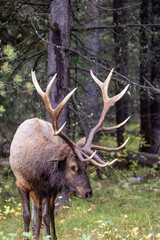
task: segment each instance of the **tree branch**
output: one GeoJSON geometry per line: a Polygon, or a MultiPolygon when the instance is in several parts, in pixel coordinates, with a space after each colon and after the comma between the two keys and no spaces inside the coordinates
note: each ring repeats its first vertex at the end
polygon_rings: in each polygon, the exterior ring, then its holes
{"type": "MultiPolygon", "coordinates": [[[[81,57],[87,61],[88,62],[93,63],[98,66],[105,70],[110,72],[111,70],[111,69],[106,67],[103,65],[99,63],[94,60],[90,59],[79,52],[75,50],[70,48],[71,49],[64,49],[65,51],[69,51],[76,54],[77,55],[81,57]]],[[[141,85],[130,80],[129,78],[122,74],[114,70],[115,75],[116,74],[123,79],[133,85],[143,88],[149,89],[153,89],[153,88],[141,85]]]]}
{"type": "Polygon", "coordinates": [[[143,78],[148,84],[155,92],[160,93],[160,89],[155,88],[144,76],[143,78]]]}
{"type": "MultiPolygon", "coordinates": [[[[29,2],[25,1],[18,1],[18,3],[32,5],[45,6],[49,6],[49,2],[47,3],[42,3],[44,2],[40,3],[37,3],[35,2],[36,3],[32,2],[27,1],[29,2]]],[[[14,0],[1,0],[1,4],[2,2],[6,3],[11,2],[9,3],[13,3],[16,1],[14,0]]]]}
{"type": "Polygon", "coordinates": [[[117,8],[109,8],[103,7],[98,4],[92,0],[91,0],[93,4],[100,8],[101,9],[107,11],[114,11],[126,9],[136,7],[140,5],[140,3],[135,4],[130,6],[121,7],[117,8]]]}
{"type": "Polygon", "coordinates": [[[42,3],[44,2],[39,3],[33,2],[25,2],[25,4],[30,5],[44,6],[48,6],[47,7],[49,6],[49,2],[47,3],[42,3]]]}
{"type": "MultiPolygon", "coordinates": [[[[116,27],[116,25],[100,25],[102,26],[87,27],[80,28],[76,28],[72,27],[71,30],[72,31],[84,32],[86,31],[100,29],[109,29],[113,28],[112,29],[116,27]]],[[[125,28],[128,27],[145,27],[143,28],[150,27],[156,27],[158,26],[159,28],[160,24],[156,23],[158,24],[142,24],[134,23],[136,24],[129,23],[131,24],[121,24],[117,26],[125,28]]]]}
{"type": "Polygon", "coordinates": [[[40,51],[36,53],[29,56],[22,57],[18,59],[17,58],[14,62],[13,60],[13,64],[17,63],[15,62],[23,61],[29,59],[30,59],[37,56],[43,54],[41,55],[46,54],[47,54],[47,50],[43,50],[41,51],[40,51]]]}

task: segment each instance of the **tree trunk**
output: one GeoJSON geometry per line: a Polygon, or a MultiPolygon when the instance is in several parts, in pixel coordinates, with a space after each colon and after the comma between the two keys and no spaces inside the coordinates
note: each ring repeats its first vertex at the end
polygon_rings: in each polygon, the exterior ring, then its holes
{"type": "MultiPolygon", "coordinates": [[[[150,102],[151,120],[151,153],[158,153],[160,145],[160,98],[159,94],[154,93],[152,98],[150,102]]],[[[156,31],[157,34],[154,33],[152,36],[151,43],[151,49],[153,57],[151,61],[151,82],[155,87],[157,83],[159,89],[160,71],[160,48],[159,50],[160,42],[160,27],[156,26],[158,27],[154,27],[153,31],[156,31]]],[[[160,1],[156,0],[152,0],[152,5],[151,20],[153,24],[156,23],[157,19],[160,21],[160,1]]]]}
{"type": "MultiPolygon", "coordinates": [[[[52,107],[55,108],[63,99],[67,95],[68,91],[69,79],[69,69],[68,71],[69,63],[69,52],[64,49],[69,48],[70,42],[70,9],[69,0],[54,0],[50,2],[50,22],[51,20],[49,32],[48,53],[48,62],[47,71],[48,83],[56,72],[57,74],[56,82],[53,85],[51,92],[51,96],[50,96],[52,107]]],[[[59,126],[62,126],[64,122],[67,122],[68,114],[67,105],[62,111],[59,117],[59,126]]],[[[57,197],[55,202],[59,204],[58,207],[65,204],[68,200],[68,195],[64,192],[60,193],[62,199],[57,197]]],[[[67,135],[67,127],[63,130],[67,135]]],[[[47,120],[50,121],[49,115],[47,113],[47,120]]]]}
{"type": "MultiPolygon", "coordinates": [[[[139,149],[143,152],[150,152],[151,142],[151,126],[150,105],[150,99],[148,95],[148,92],[142,89],[140,91],[140,115],[141,125],[140,127],[141,141],[139,149]]],[[[140,84],[144,86],[144,76],[146,79],[150,79],[150,64],[148,56],[148,46],[149,42],[148,41],[148,37],[146,29],[142,26],[140,30],[140,84]]],[[[140,16],[141,24],[148,24],[149,22],[149,1],[147,0],[142,0],[141,3],[140,16]]]]}
{"type": "MultiPolygon", "coordinates": [[[[140,99],[141,121],[141,130],[140,132],[142,136],[142,142],[140,146],[140,151],[144,152],[153,153],[158,153],[160,145],[160,141],[159,137],[160,131],[160,106],[159,102],[160,98],[157,94],[153,93],[151,98],[149,97],[147,92],[142,89],[141,92],[140,99]]],[[[151,42],[149,43],[147,32],[142,26],[140,36],[140,42],[141,46],[140,57],[141,62],[140,67],[140,84],[144,84],[143,76],[144,77],[149,80],[155,87],[158,82],[160,78],[160,53],[159,49],[160,41],[160,36],[159,32],[160,28],[158,26],[151,30],[155,31],[151,38],[151,42]],[[152,56],[149,55],[149,50],[152,51],[152,56]],[[149,48],[148,45],[151,45],[150,50],[149,48]],[[146,60],[151,59],[150,62],[146,60]],[[157,32],[157,34],[154,33],[157,32]]],[[[143,0],[141,3],[141,24],[153,23],[152,24],[156,23],[157,19],[160,19],[160,2],[156,0],[151,0],[151,7],[149,1],[143,0]],[[149,11],[151,8],[151,12],[149,11]]]]}
{"type": "MultiPolygon", "coordinates": [[[[49,82],[56,72],[57,74],[57,78],[55,83],[51,90],[51,103],[54,108],[58,105],[67,94],[68,93],[67,89],[69,84],[69,73],[68,69],[69,63],[69,52],[64,50],[65,48],[69,48],[70,42],[70,13],[69,8],[70,10],[69,0],[54,0],[50,2],[50,14],[51,20],[49,32],[48,55],[47,78],[48,76],[49,82]]],[[[68,112],[66,106],[62,111],[62,112],[59,118],[59,126],[62,126],[63,123],[67,121],[68,112]]],[[[47,120],[51,120],[47,114],[47,120]]],[[[66,132],[68,129],[63,130],[66,132]]]]}
{"type": "MultiPolygon", "coordinates": [[[[87,84],[84,85],[85,91],[84,104],[85,110],[89,116],[89,123],[87,127],[87,133],[89,133],[91,129],[95,126],[98,121],[98,116],[99,118],[98,111],[99,113],[98,98],[98,94],[97,87],[90,75],[87,74],[86,79],[87,84]]],[[[99,51],[99,28],[95,30],[90,32],[87,32],[87,39],[89,39],[90,40],[86,42],[86,48],[87,48],[86,52],[89,52],[94,58],[98,55],[99,51]]],[[[99,9],[93,3],[88,1],[87,3],[86,1],[87,10],[86,10],[89,17],[87,18],[86,23],[86,27],[91,27],[98,26],[99,24],[99,9]]],[[[94,65],[93,66],[89,68],[95,73],[99,72],[98,71],[94,65]]],[[[94,1],[98,4],[99,0],[94,1]]]]}
{"type": "MultiPolygon", "coordinates": [[[[121,25],[125,23],[126,23],[126,10],[124,7],[124,0],[114,0],[113,4],[114,12],[114,17],[113,19],[115,27],[114,30],[115,51],[114,56],[115,54],[115,66],[117,71],[125,75],[126,74],[127,56],[127,44],[128,46],[127,34],[126,30],[121,25]]],[[[116,108],[116,124],[118,124],[124,121],[128,116],[128,107],[127,102],[128,102],[126,93],[122,99],[121,99],[115,104],[116,108]]],[[[118,129],[117,130],[117,142],[119,146],[124,143],[124,137],[123,135],[125,130],[124,126],[118,129]]],[[[118,94],[124,87],[124,85],[119,82],[116,85],[116,94],[118,94]]]]}

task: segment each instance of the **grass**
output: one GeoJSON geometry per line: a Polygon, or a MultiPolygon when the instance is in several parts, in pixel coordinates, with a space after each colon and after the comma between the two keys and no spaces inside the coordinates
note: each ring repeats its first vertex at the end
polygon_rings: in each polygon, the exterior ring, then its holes
{"type": "MultiPolygon", "coordinates": [[[[103,176],[103,180],[95,179],[93,169],[92,167],[91,180],[94,192],[94,197],[88,200],[79,199],[75,197],[71,199],[68,208],[63,207],[56,212],[56,227],[58,240],[99,240],[97,239],[110,240],[121,239],[125,240],[136,239],[134,240],[147,239],[160,239],[160,182],[159,177],[156,172],[151,169],[143,168],[139,168],[136,170],[136,174],[151,176],[146,178],[145,182],[137,184],[132,184],[125,179],[113,172],[109,174],[110,176],[103,176]]],[[[22,209],[15,185],[15,178],[10,174],[6,176],[6,173],[0,176],[0,181],[4,184],[0,186],[0,195],[1,199],[0,206],[0,231],[1,239],[12,240],[10,239],[18,240],[22,239],[23,228],[22,209]],[[12,197],[8,196],[11,192],[12,197]]],[[[123,176],[124,174],[128,180],[133,174],[129,171],[123,171],[123,176]]],[[[41,239],[45,239],[45,232],[43,228],[41,231],[41,239]]]]}

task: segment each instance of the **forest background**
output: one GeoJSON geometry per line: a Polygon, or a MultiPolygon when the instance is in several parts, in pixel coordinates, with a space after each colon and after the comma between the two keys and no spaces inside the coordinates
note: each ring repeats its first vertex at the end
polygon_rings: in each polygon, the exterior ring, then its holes
{"type": "MultiPolygon", "coordinates": [[[[127,134],[134,133],[127,148],[143,154],[137,156],[137,161],[150,165],[158,161],[158,157],[160,142],[159,136],[160,132],[160,96],[159,92],[160,64],[159,50],[160,42],[160,5],[159,1],[137,0],[132,3],[126,0],[102,1],[46,1],[1,1],[1,14],[0,18],[1,24],[1,67],[0,98],[1,102],[0,113],[1,155],[5,151],[20,123],[27,118],[35,117],[46,118],[43,102],[35,92],[31,80],[31,69],[35,70],[41,85],[44,89],[51,77],[57,72],[57,81],[51,94],[51,101],[56,105],[74,87],[78,86],[78,90],[62,114],[59,123],[60,127],[66,120],[68,124],[65,130],[73,140],[77,140],[81,135],[86,135],[98,120],[102,103],[98,87],[94,84],[89,72],[91,68],[102,82],[107,76],[110,70],[114,67],[114,74],[109,89],[110,97],[120,91],[130,82],[129,92],[116,104],[114,109],[109,112],[106,121],[106,126],[114,122],[119,123],[131,116],[127,131],[123,127],[116,132],[117,145],[122,144],[127,134]]],[[[130,151],[129,156],[128,161],[134,158],[130,151]]],[[[105,135],[110,137],[112,133],[105,135]]],[[[113,145],[113,141],[109,141],[113,145]]]]}
{"type": "Polygon", "coordinates": [[[89,167],[90,178],[94,189],[94,196],[93,200],[85,202],[79,199],[74,200],[71,204],[70,215],[62,211],[58,216],[57,226],[59,239],[83,239],[160,239],[159,202],[159,189],[160,185],[159,174],[160,126],[160,0],[154,0],[87,0],[61,0],[46,1],[34,0],[0,0],[0,24],[1,28],[0,43],[0,195],[1,199],[0,208],[0,235],[5,239],[18,239],[23,230],[22,214],[18,197],[16,192],[15,181],[8,165],[9,148],[14,134],[18,126],[26,119],[36,117],[49,120],[43,102],[34,89],[31,79],[31,70],[34,70],[41,87],[45,89],[52,76],[57,73],[56,83],[51,91],[51,99],[53,106],[57,105],[72,88],[79,87],[60,116],[59,126],[67,122],[65,131],[74,142],[83,136],[87,136],[89,132],[98,121],[103,104],[100,89],[94,83],[90,75],[90,69],[103,82],[114,67],[114,73],[109,88],[109,96],[117,95],[129,82],[130,86],[125,96],[110,109],[105,120],[105,126],[111,126],[122,123],[128,116],[132,116],[125,126],[116,131],[98,135],[95,141],[108,147],[120,146],[130,135],[130,139],[124,150],[117,153],[103,153],[103,157],[107,161],[118,157],[118,162],[113,169],[100,170],[99,168],[89,167]],[[131,181],[142,183],[142,185],[130,185],[131,181]],[[10,237],[4,237],[14,232],[10,237]],[[79,221],[77,224],[77,216],[79,216],[79,221]],[[65,224],[67,228],[61,228],[65,224]]]}

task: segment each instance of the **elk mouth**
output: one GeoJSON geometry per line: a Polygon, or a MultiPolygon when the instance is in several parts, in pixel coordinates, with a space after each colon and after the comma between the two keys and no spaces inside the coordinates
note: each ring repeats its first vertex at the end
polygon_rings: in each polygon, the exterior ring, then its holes
{"type": "Polygon", "coordinates": [[[90,192],[87,192],[85,198],[88,199],[92,197],[93,195],[92,189],[90,192]]]}
{"type": "Polygon", "coordinates": [[[92,189],[87,191],[88,192],[81,193],[77,190],[72,188],[71,193],[75,196],[82,199],[90,199],[93,195],[92,189]]]}
{"type": "Polygon", "coordinates": [[[88,199],[92,197],[93,195],[92,191],[90,192],[88,192],[84,194],[83,195],[78,193],[77,195],[79,198],[88,199]]]}

